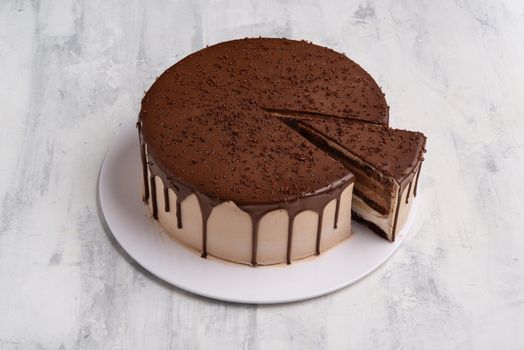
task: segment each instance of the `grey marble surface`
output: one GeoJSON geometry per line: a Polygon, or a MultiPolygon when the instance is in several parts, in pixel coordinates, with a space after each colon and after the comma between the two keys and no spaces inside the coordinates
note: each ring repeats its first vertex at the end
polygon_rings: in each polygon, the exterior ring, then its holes
{"type": "Polygon", "coordinates": [[[304,0],[281,1],[31,1],[0,1],[0,199],[0,349],[240,349],[523,349],[524,343],[524,231],[522,225],[524,208],[524,1],[457,0],[453,1],[414,0],[321,2],[304,0]],[[420,182],[419,209],[412,234],[398,252],[373,274],[353,286],[324,297],[287,305],[265,306],[237,305],[204,299],[170,287],[144,272],[115,247],[104,229],[97,208],[96,186],[98,173],[103,157],[120,126],[136,118],[142,94],[164,69],[187,54],[206,45],[234,38],[258,35],[307,39],[343,52],[363,65],[381,84],[391,107],[391,125],[424,131],[428,137],[428,152],[420,182]]]}

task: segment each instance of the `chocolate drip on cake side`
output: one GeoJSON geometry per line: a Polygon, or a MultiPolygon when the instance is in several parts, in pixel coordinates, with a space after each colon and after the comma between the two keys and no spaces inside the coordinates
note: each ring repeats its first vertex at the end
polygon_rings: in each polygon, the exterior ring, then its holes
{"type": "Polygon", "coordinates": [[[413,180],[413,178],[409,183],[408,190],[405,203],[407,203],[405,204],[409,203],[409,199],[411,191],[413,180]]]}
{"type": "Polygon", "coordinates": [[[150,188],[151,192],[152,208],[152,214],[154,219],[158,221],[158,209],[156,191],[156,186],[155,175],[151,172],[150,179],[150,188]]]}
{"type": "Polygon", "coordinates": [[[170,212],[169,187],[176,193],[176,207],[177,227],[182,229],[181,202],[193,192],[190,187],[176,181],[176,179],[171,179],[157,166],[155,164],[152,158],[146,153],[146,144],[143,140],[141,132],[141,122],[137,122],[137,126],[139,135],[141,154],[141,159],[143,171],[144,191],[145,193],[144,200],[147,204],[150,196],[151,197],[153,208],[153,217],[158,220],[158,204],[156,196],[156,184],[154,181],[155,177],[160,177],[163,183],[164,207],[165,212],[170,212]],[[151,175],[148,177],[148,170],[151,175]]]}
{"type": "Polygon", "coordinates": [[[208,221],[213,208],[219,203],[211,199],[207,196],[197,191],[193,191],[196,196],[201,210],[202,220],[202,253],[201,258],[207,258],[208,253],[207,250],[207,237],[208,221]]]}
{"type": "Polygon", "coordinates": [[[336,199],[335,217],[334,224],[334,229],[336,229],[338,224],[339,213],[340,209],[341,193],[340,193],[338,197],[336,199]]]}
{"type": "Polygon", "coordinates": [[[192,189],[188,186],[182,183],[171,177],[169,180],[169,185],[173,190],[176,194],[176,204],[175,202],[176,210],[177,228],[179,229],[183,228],[182,213],[181,203],[190,195],[193,193],[192,189]]]}
{"type": "Polygon", "coordinates": [[[317,225],[317,233],[316,244],[315,255],[319,255],[320,253],[320,244],[322,227],[323,217],[323,211],[318,213],[320,214],[319,215],[317,225]]]}
{"type": "Polygon", "coordinates": [[[399,187],[399,197],[397,203],[394,222],[393,229],[393,234],[392,239],[394,242],[397,226],[397,224],[400,207],[401,200],[402,194],[405,188],[405,184],[409,182],[405,203],[409,203],[409,200],[413,183],[415,180],[415,184],[413,192],[414,197],[416,197],[418,181],[421,168],[423,160],[423,157],[419,162],[419,166],[414,168],[416,170],[412,173],[410,178],[404,182],[404,185],[399,187]]]}
{"type": "MultiPolygon", "coordinates": [[[[317,256],[320,252],[320,247],[323,215],[325,207],[333,200],[340,202],[341,194],[349,185],[353,183],[353,176],[348,177],[327,190],[327,191],[310,195],[296,200],[278,204],[256,205],[239,205],[239,208],[246,212],[250,215],[252,224],[252,255],[251,262],[252,266],[257,266],[258,240],[258,234],[260,219],[269,212],[276,210],[285,210],[288,215],[288,239],[286,253],[286,260],[287,264],[291,264],[291,258],[293,235],[293,230],[295,217],[300,213],[307,210],[313,211],[318,215],[317,228],[317,236],[315,244],[315,253],[317,256]]],[[[334,221],[337,222],[339,209],[336,209],[334,221]]],[[[339,208],[339,203],[336,207],[339,208]]]]}
{"type": "Polygon", "coordinates": [[[260,206],[252,205],[239,205],[239,208],[246,212],[250,215],[251,225],[251,233],[252,237],[251,250],[251,261],[250,259],[251,266],[255,267],[258,266],[257,258],[258,246],[258,236],[259,224],[262,217],[266,214],[274,210],[279,210],[278,205],[264,205],[260,206]]]}
{"type": "Polygon", "coordinates": [[[160,177],[164,187],[164,204],[165,212],[170,212],[168,191],[170,187],[176,194],[176,210],[177,226],[180,230],[183,226],[182,219],[182,209],[181,204],[189,195],[194,194],[197,198],[202,214],[202,257],[207,258],[207,223],[212,210],[219,202],[210,198],[172,176],[168,176],[164,171],[157,166],[150,154],[146,154],[145,149],[145,144],[143,141],[140,122],[137,124],[139,131],[139,137],[141,146],[141,150],[143,150],[142,163],[144,169],[144,178],[145,191],[148,195],[150,186],[153,219],[158,220],[158,208],[156,194],[156,189],[155,176],[160,177]],[[149,168],[149,187],[147,181],[148,168],[149,168]]]}
{"type": "Polygon", "coordinates": [[[183,227],[182,221],[181,210],[181,201],[179,196],[177,194],[176,203],[176,212],[177,224],[177,228],[180,229],[183,227]]]}
{"type": "Polygon", "coordinates": [[[395,210],[395,214],[394,219],[392,233],[392,241],[396,240],[395,239],[396,232],[398,220],[399,213],[400,209],[402,194],[402,187],[399,187],[399,191],[397,197],[397,201],[395,210]]]}
{"type": "Polygon", "coordinates": [[[408,191],[406,197],[405,203],[408,203],[411,191],[412,185],[415,180],[414,196],[416,196],[416,183],[418,179],[418,176],[423,159],[420,159],[420,166],[416,167],[412,171],[406,178],[403,182],[399,184],[399,189],[397,197],[397,201],[395,209],[395,214],[392,232],[392,241],[394,241],[396,236],[398,220],[399,213],[402,200],[402,196],[407,185],[408,187],[408,191]]]}
{"type": "MultiPolygon", "coordinates": [[[[269,212],[274,210],[283,209],[287,211],[289,220],[288,225],[288,237],[286,263],[291,264],[291,258],[293,235],[293,228],[295,216],[302,211],[311,210],[318,214],[317,229],[317,235],[314,254],[319,255],[322,235],[323,212],[325,207],[331,200],[335,199],[336,203],[334,223],[334,228],[337,228],[340,206],[341,193],[350,182],[343,186],[339,186],[339,190],[330,190],[328,196],[321,199],[326,193],[317,194],[310,197],[301,198],[298,205],[292,203],[261,205],[239,205],[240,208],[249,213],[252,224],[252,255],[251,262],[252,266],[257,266],[258,238],[258,232],[260,219],[269,212]],[[310,198],[314,200],[304,200],[310,198]]],[[[142,141],[140,123],[137,123],[141,142],[141,152],[143,167],[145,194],[143,199],[146,203],[151,196],[153,217],[158,220],[158,206],[157,202],[155,176],[159,176],[164,184],[168,184],[177,193],[176,204],[177,227],[182,228],[181,202],[188,196],[193,193],[197,196],[202,215],[202,257],[207,257],[207,226],[209,217],[214,206],[218,205],[222,201],[212,200],[207,196],[195,190],[191,186],[184,184],[172,177],[168,178],[154,163],[152,159],[148,159],[146,152],[146,145],[142,141]],[[148,164],[150,173],[148,187],[148,164]]],[[[422,159],[419,166],[408,181],[403,181],[399,186],[392,235],[394,241],[397,228],[398,218],[402,195],[406,185],[409,184],[408,194],[406,198],[407,204],[415,176],[414,196],[416,193],[422,159]]],[[[166,185],[164,192],[165,211],[169,213],[169,202],[168,189],[166,185]]]]}
{"type": "Polygon", "coordinates": [[[144,187],[144,192],[143,199],[144,203],[148,204],[149,194],[149,188],[147,180],[147,163],[145,145],[142,141],[141,128],[142,126],[140,121],[135,124],[138,130],[138,131],[140,143],[140,150],[142,166],[143,175],[144,187]]]}
{"type": "Polygon", "coordinates": [[[164,195],[164,204],[165,212],[170,212],[170,204],[168,191],[168,187],[166,186],[164,186],[164,191],[163,189],[164,195]]]}
{"type": "Polygon", "coordinates": [[[414,191],[414,195],[416,198],[418,185],[419,176],[421,171],[422,163],[424,159],[422,158],[420,162],[420,163],[416,177],[414,191]]]}
{"type": "MultiPolygon", "coordinates": [[[[301,211],[310,210],[318,214],[317,229],[317,236],[315,246],[315,252],[317,256],[320,252],[322,226],[324,209],[332,200],[336,200],[334,223],[334,228],[337,228],[342,193],[348,186],[354,182],[354,178],[350,175],[325,191],[308,195],[299,199],[285,203],[269,204],[239,204],[238,207],[250,215],[252,226],[252,249],[251,266],[257,266],[258,240],[258,231],[261,218],[269,212],[282,209],[286,211],[289,219],[288,226],[288,239],[286,257],[286,262],[290,265],[291,259],[294,219],[301,211]]],[[[213,199],[173,177],[168,177],[156,164],[150,155],[144,153],[146,148],[140,135],[141,148],[144,152],[142,159],[145,179],[144,183],[146,192],[151,198],[152,204],[153,218],[158,221],[158,208],[155,177],[160,177],[164,187],[164,211],[169,212],[169,202],[168,187],[176,192],[176,206],[177,228],[182,228],[181,202],[191,194],[195,194],[202,214],[202,257],[206,258],[208,254],[207,249],[207,232],[208,220],[213,208],[223,202],[217,199],[213,199]]],[[[139,129],[140,134],[140,126],[137,124],[139,129]]]]}
{"type": "Polygon", "coordinates": [[[288,239],[287,243],[286,254],[286,262],[288,265],[291,264],[291,254],[292,248],[293,232],[293,228],[295,216],[290,216],[288,220],[288,234],[287,239],[288,239]]]}
{"type": "Polygon", "coordinates": [[[212,199],[178,180],[173,177],[168,177],[150,158],[147,164],[149,166],[151,194],[153,218],[158,221],[158,208],[156,194],[156,187],[155,178],[156,176],[160,177],[164,187],[165,212],[169,212],[169,198],[168,191],[170,187],[176,194],[176,210],[177,226],[180,230],[183,226],[182,219],[182,208],[181,204],[189,195],[194,194],[197,198],[202,215],[202,257],[207,257],[207,225],[209,217],[213,208],[221,202],[212,199]]]}

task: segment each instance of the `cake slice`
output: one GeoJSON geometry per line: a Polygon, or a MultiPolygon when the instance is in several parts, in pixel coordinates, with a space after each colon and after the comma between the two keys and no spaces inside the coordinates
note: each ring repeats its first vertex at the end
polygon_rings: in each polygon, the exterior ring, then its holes
{"type": "Polygon", "coordinates": [[[337,159],[355,175],[355,182],[353,194],[352,213],[353,219],[365,223],[377,234],[391,241],[395,241],[395,235],[404,225],[408,216],[411,204],[411,198],[416,195],[418,178],[425,151],[426,138],[422,133],[390,128],[384,126],[337,118],[311,119],[285,119],[286,123],[296,130],[309,140],[337,159]]]}

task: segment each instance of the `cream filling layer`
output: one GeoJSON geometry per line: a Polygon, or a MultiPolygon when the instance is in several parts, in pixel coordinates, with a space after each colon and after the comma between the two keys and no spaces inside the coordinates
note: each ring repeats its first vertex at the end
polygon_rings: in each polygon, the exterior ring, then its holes
{"type": "Polygon", "coordinates": [[[395,184],[394,189],[395,194],[391,199],[390,207],[393,209],[387,214],[381,214],[372,208],[357,195],[353,194],[352,210],[365,220],[370,222],[376,225],[386,233],[387,237],[390,241],[394,241],[393,232],[396,210],[399,211],[397,220],[396,233],[400,231],[406,223],[414,196],[414,190],[416,175],[416,173],[412,180],[411,187],[409,184],[402,190],[400,204],[397,209],[397,204],[399,185],[395,184]]]}

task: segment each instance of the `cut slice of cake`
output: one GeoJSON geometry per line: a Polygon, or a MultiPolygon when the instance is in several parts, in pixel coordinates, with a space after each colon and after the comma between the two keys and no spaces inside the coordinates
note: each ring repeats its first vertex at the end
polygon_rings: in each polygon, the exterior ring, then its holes
{"type": "Polygon", "coordinates": [[[422,133],[390,128],[384,126],[348,120],[333,118],[316,119],[302,118],[297,119],[285,119],[286,123],[332,156],[336,158],[354,174],[355,178],[352,207],[353,219],[366,223],[374,232],[391,241],[395,241],[395,235],[404,225],[408,216],[411,204],[410,199],[416,195],[418,178],[425,149],[426,138],[422,133]]]}

